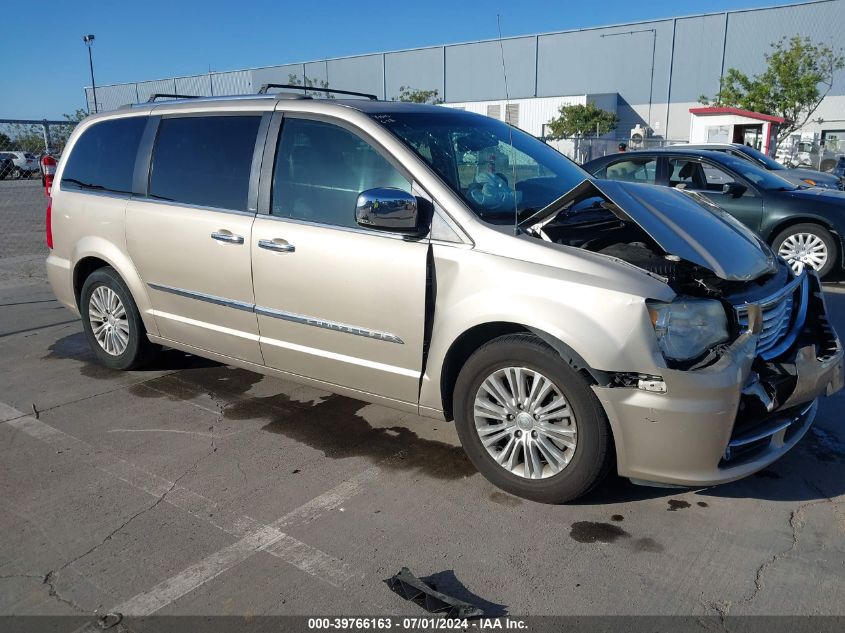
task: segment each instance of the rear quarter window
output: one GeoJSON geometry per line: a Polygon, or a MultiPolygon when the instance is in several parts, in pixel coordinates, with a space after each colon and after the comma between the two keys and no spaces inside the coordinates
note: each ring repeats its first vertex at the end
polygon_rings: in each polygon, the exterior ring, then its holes
{"type": "Polygon", "coordinates": [[[66,185],[127,194],[131,193],[136,154],[141,137],[147,121],[147,117],[130,117],[99,122],[89,127],[75,143],[62,174],[62,186],[66,185]]]}

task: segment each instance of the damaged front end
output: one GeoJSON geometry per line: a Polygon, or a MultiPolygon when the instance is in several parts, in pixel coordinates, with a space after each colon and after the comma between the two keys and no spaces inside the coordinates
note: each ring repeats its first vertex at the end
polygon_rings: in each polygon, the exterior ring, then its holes
{"type": "MultiPolygon", "coordinates": [[[[767,466],[793,447],[813,422],[819,396],[831,394],[843,387],[843,350],[828,318],[820,281],[814,273],[793,274],[756,235],[715,206],[678,190],[617,182],[586,181],[523,223],[528,233],[544,240],[591,251],[634,265],[668,284],[678,296],[671,304],[647,302],[659,340],[661,309],[677,303],[720,305],[722,309],[700,314],[725,316],[724,327],[692,349],[678,351],[659,342],[666,364],[657,374],[607,374],[609,380],[592,388],[604,406],[614,432],[619,474],[638,482],[689,486],[708,485],[738,479],[767,466]]],[[[707,329],[702,317],[695,324],[707,329]]]]}

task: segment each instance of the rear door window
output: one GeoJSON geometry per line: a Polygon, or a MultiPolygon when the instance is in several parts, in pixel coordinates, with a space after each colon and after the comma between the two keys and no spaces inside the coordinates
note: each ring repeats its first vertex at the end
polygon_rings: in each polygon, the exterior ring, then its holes
{"type": "Polygon", "coordinates": [[[174,202],[230,210],[246,211],[252,161],[261,115],[238,116],[196,116],[163,118],[160,123],[152,160],[149,191],[151,197],[174,202]]]}
{"type": "Polygon", "coordinates": [[[132,192],[132,184],[136,155],[140,139],[147,122],[147,117],[142,116],[108,120],[97,123],[88,128],[75,143],[62,174],[62,185],[76,186],[96,190],[128,194],[132,192]]]}

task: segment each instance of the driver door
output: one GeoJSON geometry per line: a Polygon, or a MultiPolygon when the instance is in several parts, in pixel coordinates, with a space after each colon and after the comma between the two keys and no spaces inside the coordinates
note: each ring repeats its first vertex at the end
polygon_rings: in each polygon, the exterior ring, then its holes
{"type": "Polygon", "coordinates": [[[421,371],[424,330],[428,239],[408,239],[399,234],[360,227],[355,220],[355,204],[359,192],[378,187],[396,187],[411,193],[411,183],[372,143],[342,123],[285,115],[275,154],[269,214],[258,214],[252,232],[253,280],[262,354],[266,365],[290,373],[408,403],[417,404],[421,371]]]}
{"type": "Polygon", "coordinates": [[[756,191],[745,182],[724,169],[710,162],[678,157],[668,159],[668,174],[670,186],[684,185],[687,190],[696,191],[704,195],[744,224],[756,232],[760,230],[763,207],[762,199],[756,191]],[[738,197],[723,191],[723,187],[733,183],[745,187],[745,191],[738,197]]]}

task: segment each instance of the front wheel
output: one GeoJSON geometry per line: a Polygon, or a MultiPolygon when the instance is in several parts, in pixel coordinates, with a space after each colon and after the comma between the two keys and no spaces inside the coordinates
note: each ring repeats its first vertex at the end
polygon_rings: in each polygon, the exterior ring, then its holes
{"type": "Polygon", "coordinates": [[[831,272],[836,263],[838,253],[835,240],[828,230],[817,224],[806,223],[792,226],[779,233],[773,241],[772,245],[777,254],[784,258],[796,274],[800,274],[807,268],[815,270],[821,278],[831,272]]]}
{"type": "Polygon", "coordinates": [[[460,372],[455,388],[454,411],[457,431],[467,455],[477,469],[492,483],[513,494],[544,503],[562,503],[582,496],[591,490],[604,478],[612,461],[612,439],[603,409],[584,378],[561,359],[553,349],[531,334],[501,336],[479,348],[468,360],[460,372]]]}
{"type": "Polygon", "coordinates": [[[84,282],[80,300],[80,309],[84,331],[94,353],[102,364],[114,369],[127,370],[138,368],[149,362],[154,357],[157,347],[149,341],[137,308],[127,287],[117,272],[112,267],[104,267],[93,272],[84,282]]]}

